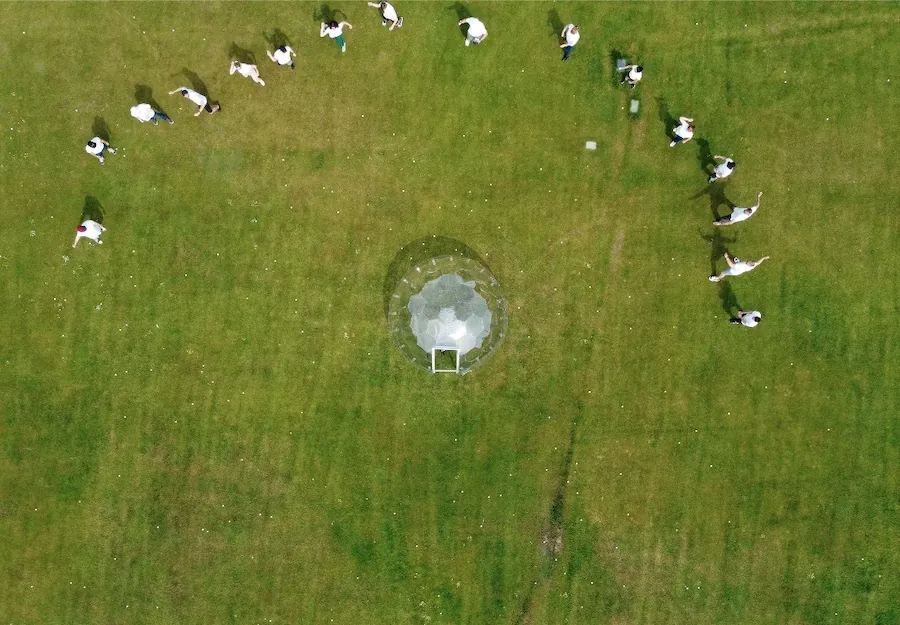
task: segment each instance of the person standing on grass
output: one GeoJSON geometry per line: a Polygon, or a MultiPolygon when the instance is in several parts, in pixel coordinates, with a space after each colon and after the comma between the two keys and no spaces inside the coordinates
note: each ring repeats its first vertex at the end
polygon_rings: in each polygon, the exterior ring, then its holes
{"type": "Polygon", "coordinates": [[[97,158],[102,165],[105,160],[103,155],[107,151],[113,154],[117,151],[110,146],[109,142],[99,137],[95,137],[86,143],[85,149],[87,153],[97,158]]]}
{"type": "Polygon", "coordinates": [[[757,203],[753,207],[745,208],[735,207],[730,215],[724,217],[714,222],[713,225],[720,226],[725,226],[747,220],[759,209],[762,192],[759,191],[757,203]]]}
{"type": "Polygon", "coordinates": [[[713,175],[708,180],[709,183],[713,183],[717,180],[723,180],[731,175],[736,165],[735,161],[731,158],[718,155],[715,155],[714,158],[721,161],[714,169],[713,175]]]}
{"type": "Polygon", "coordinates": [[[482,21],[474,17],[470,17],[459,20],[458,25],[468,24],[468,27],[465,42],[465,46],[469,46],[471,44],[480,44],[488,35],[487,29],[482,21]]]}
{"type": "Polygon", "coordinates": [[[81,238],[87,238],[99,244],[103,244],[100,238],[105,229],[101,224],[93,220],[87,219],[77,228],[76,237],[72,247],[75,248],[81,238]]]}
{"type": "Polygon", "coordinates": [[[403,26],[403,18],[398,16],[395,8],[388,2],[383,1],[381,2],[367,2],[368,6],[380,9],[382,17],[382,26],[386,26],[390,24],[389,30],[393,30],[395,27],[399,28],[403,26]]]}
{"type": "Polygon", "coordinates": [[[343,31],[344,27],[348,27],[352,30],[353,26],[349,23],[344,21],[338,22],[333,20],[326,24],[323,22],[320,29],[320,37],[324,37],[327,36],[334,40],[341,49],[342,53],[346,51],[346,43],[343,38],[343,31]]]}
{"type": "Polygon", "coordinates": [[[679,125],[674,128],[673,131],[674,137],[668,147],[673,147],[680,143],[685,143],[691,140],[694,134],[695,127],[692,123],[694,119],[683,116],[679,118],[679,125]]]}
{"type": "Polygon", "coordinates": [[[731,257],[726,251],[724,257],[729,266],[723,272],[718,275],[710,276],[709,280],[713,282],[718,282],[726,277],[740,275],[752,270],[769,258],[767,255],[756,261],[742,261],[735,257],[731,257]]]}
{"type": "Polygon", "coordinates": [[[749,328],[753,328],[757,326],[761,320],[761,313],[758,311],[751,311],[747,312],[743,311],[739,311],[739,314],[737,318],[733,318],[729,320],[729,324],[740,324],[749,328]]]}
{"type": "Polygon", "coordinates": [[[157,111],[149,104],[142,103],[131,107],[130,112],[133,117],[142,123],[151,122],[157,126],[160,120],[166,121],[171,124],[175,122],[164,113],[157,111]]]}
{"type": "Polygon", "coordinates": [[[621,68],[621,70],[624,74],[621,84],[625,84],[627,82],[633,90],[636,87],[637,83],[641,81],[642,77],[643,67],[635,64],[633,65],[627,65],[621,68]]]}
{"type": "Polygon", "coordinates": [[[561,38],[564,42],[559,46],[564,49],[564,54],[561,60],[565,62],[569,58],[580,38],[580,31],[578,26],[574,24],[567,24],[564,28],[561,34],[561,38]]]}
{"type": "Polygon", "coordinates": [[[205,111],[212,115],[222,109],[219,104],[210,104],[206,96],[186,87],[180,87],[169,92],[170,95],[178,93],[198,106],[198,109],[194,116],[199,116],[201,112],[205,111]]]}
{"type": "Polygon", "coordinates": [[[240,62],[234,59],[231,63],[229,74],[232,75],[236,72],[243,76],[251,79],[262,86],[265,86],[265,82],[260,78],[258,69],[255,64],[249,64],[240,62]]]}
{"type": "Polygon", "coordinates": [[[292,57],[296,57],[296,54],[291,47],[285,45],[280,47],[273,52],[267,52],[268,57],[274,62],[280,66],[289,66],[292,70],[296,68],[292,57]]]}

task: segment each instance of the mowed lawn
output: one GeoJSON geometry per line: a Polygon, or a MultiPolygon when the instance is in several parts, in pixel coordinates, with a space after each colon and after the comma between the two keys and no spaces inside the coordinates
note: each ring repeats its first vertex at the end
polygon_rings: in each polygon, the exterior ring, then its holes
{"type": "Polygon", "coordinates": [[[895,624],[900,622],[900,368],[898,184],[900,13],[897,3],[397,3],[405,27],[388,33],[375,10],[358,1],[330,5],[352,23],[346,55],[318,35],[319,3],[0,3],[0,332],[0,623],[664,624],[895,624]],[[391,342],[384,311],[398,267],[459,244],[474,250],[498,278],[509,300],[509,335],[490,361],[468,376],[429,376],[406,362],[391,342]],[[706,280],[724,248],[743,258],[772,257],[754,272],[716,286],[706,280]],[[167,91],[192,82],[205,84],[223,112],[194,118],[194,106],[167,91]],[[634,92],[614,84],[614,50],[644,63],[646,79],[634,92]],[[266,37],[279,28],[298,53],[296,71],[278,68],[265,57],[266,37]],[[176,124],[140,125],[127,111],[148,89],[176,124]],[[734,156],[736,173],[712,194],[701,169],[710,153],[734,156]],[[70,246],[85,206],[107,226],[103,245],[70,246]],[[762,209],[748,222],[713,232],[713,211],[752,204],[761,190],[762,209]],[[266,87],[227,73],[232,47],[254,53],[266,87]],[[466,10],[484,20],[490,34],[482,46],[466,48],[456,22],[466,10]],[[692,115],[698,128],[694,142],[669,149],[665,119],[692,115]],[[582,41],[564,65],[554,30],[571,21],[582,25],[582,41]],[[104,125],[117,152],[99,165],[82,147],[104,125]],[[726,323],[732,305],[764,313],[753,331],[726,323]],[[632,96],[641,102],[636,119],[626,112],[632,96]]]}

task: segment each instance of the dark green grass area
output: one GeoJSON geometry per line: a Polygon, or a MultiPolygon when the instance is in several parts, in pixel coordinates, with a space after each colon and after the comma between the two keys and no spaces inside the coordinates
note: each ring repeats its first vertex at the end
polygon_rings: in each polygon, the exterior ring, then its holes
{"type": "Polygon", "coordinates": [[[319,3],[0,3],[0,280],[0,623],[496,623],[897,624],[900,483],[897,167],[900,10],[896,3],[397,3],[405,27],[389,33],[364,1],[329,5],[352,23],[346,55],[318,35],[319,3]],[[398,251],[432,235],[460,241],[489,265],[508,297],[509,333],[492,360],[468,376],[430,376],[408,364],[390,341],[384,299],[398,251]],[[743,258],[772,257],[757,271],[717,285],[707,282],[725,249],[743,258]],[[194,118],[191,104],[167,91],[201,81],[223,112],[194,118]],[[176,120],[174,126],[139,124],[127,113],[137,94],[152,98],[176,120]],[[633,92],[616,85],[612,66],[618,52],[644,63],[646,80],[633,92]],[[278,69],[264,54],[273,30],[280,28],[298,54],[296,70],[278,69]],[[730,204],[751,205],[762,190],[762,207],[750,221],[717,231],[710,224],[730,204]],[[266,86],[226,73],[233,48],[253,52],[266,86]],[[466,48],[456,22],[466,9],[486,22],[490,35],[482,46],[466,48]],[[711,192],[702,169],[712,154],[732,155],[738,170],[711,192]],[[105,245],[70,246],[82,214],[103,219],[105,245]],[[666,120],[685,114],[696,118],[696,141],[669,149],[666,120]],[[554,30],[572,20],[582,26],[582,41],[564,65],[554,30]],[[120,149],[101,166],[82,149],[97,127],[120,149]],[[738,307],[764,313],[753,331],[725,323],[738,307]],[[636,120],[626,111],[633,96],[642,104],[636,120]]]}

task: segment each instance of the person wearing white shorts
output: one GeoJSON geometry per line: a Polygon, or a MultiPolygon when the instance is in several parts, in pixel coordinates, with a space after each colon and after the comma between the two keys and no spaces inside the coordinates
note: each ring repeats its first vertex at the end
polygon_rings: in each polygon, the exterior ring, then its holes
{"type": "Polygon", "coordinates": [[[713,282],[718,282],[724,278],[736,276],[746,273],[756,268],[763,262],[770,257],[766,256],[756,261],[743,261],[735,257],[731,257],[726,251],[724,257],[729,267],[718,275],[709,276],[709,280],[713,282]]]}
{"type": "Polygon", "coordinates": [[[761,313],[758,311],[739,311],[739,317],[730,319],[728,323],[735,324],[739,324],[749,328],[753,328],[757,326],[761,320],[761,313]]]}
{"type": "Polygon", "coordinates": [[[75,248],[81,238],[87,238],[99,244],[103,244],[100,238],[105,229],[101,224],[93,220],[87,219],[77,228],[76,237],[72,247],[75,248]]]}
{"type": "Polygon", "coordinates": [[[760,205],[762,192],[759,192],[757,204],[749,208],[735,207],[730,215],[724,217],[714,222],[713,225],[720,226],[725,226],[747,220],[758,210],[760,205]]]}
{"type": "Polygon", "coordinates": [[[244,77],[249,78],[264,87],[265,83],[260,77],[258,69],[255,64],[249,64],[240,62],[236,60],[232,60],[230,67],[229,74],[232,75],[236,73],[244,77]]]}
{"type": "Polygon", "coordinates": [[[487,30],[483,22],[477,18],[473,17],[462,19],[458,23],[461,27],[464,23],[468,25],[465,42],[465,46],[469,46],[471,43],[477,45],[484,41],[488,34],[487,30]]]}
{"type": "Polygon", "coordinates": [[[382,25],[386,26],[390,23],[389,30],[393,30],[395,27],[399,28],[403,26],[403,18],[398,16],[396,9],[388,2],[384,1],[380,2],[367,2],[368,6],[379,9],[381,11],[382,19],[382,25]]]}

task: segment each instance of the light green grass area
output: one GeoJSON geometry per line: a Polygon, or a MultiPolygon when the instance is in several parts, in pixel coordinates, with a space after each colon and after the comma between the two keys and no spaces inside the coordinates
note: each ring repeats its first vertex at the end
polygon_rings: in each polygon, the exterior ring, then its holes
{"type": "Polygon", "coordinates": [[[900,620],[900,375],[898,184],[900,13],[897,3],[471,3],[491,34],[482,46],[465,48],[451,2],[397,2],[405,27],[389,33],[365,2],[332,3],[352,25],[346,55],[318,35],[320,5],[297,3],[0,3],[0,216],[0,623],[709,624],[896,625],[900,620]],[[459,241],[478,253],[501,283],[509,303],[509,335],[491,360],[469,376],[430,376],[407,363],[391,342],[384,310],[397,255],[436,236],[459,241]],[[719,286],[706,280],[725,248],[743,258],[772,257],[760,269],[719,286]],[[192,104],[166,92],[188,82],[185,68],[200,78],[224,110],[194,119],[192,104]],[[102,208],[105,244],[70,247],[87,197],[102,208]],[[137,85],[147,85],[175,125],[141,125],[129,116],[137,85]],[[750,205],[761,190],[762,209],[749,221],[713,233],[711,203],[750,205]],[[739,167],[718,193],[709,194],[701,164],[704,151],[734,156],[739,167]],[[613,50],[645,64],[645,82],[632,93],[613,82],[613,50]],[[264,34],[279,28],[299,54],[295,72],[267,60],[264,34]],[[266,87],[227,73],[232,43],[254,53],[266,87]],[[664,119],[685,114],[696,118],[696,141],[669,149],[664,119]],[[118,150],[102,167],[82,149],[101,120],[118,150]],[[583,37],[571,59],[561,64],[555,27],[580,23],[583,37]],[[722,301],[764,313],[757,329],[730,326],[722,301]],[[625,111],[633,96],[642,104],[636,120],[625,111]]]}

